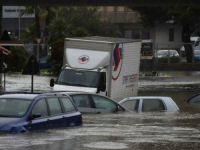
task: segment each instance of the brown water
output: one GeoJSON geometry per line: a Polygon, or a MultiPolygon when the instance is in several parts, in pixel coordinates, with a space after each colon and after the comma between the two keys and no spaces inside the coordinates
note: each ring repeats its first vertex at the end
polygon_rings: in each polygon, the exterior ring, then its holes
{"type": "MultiPolygon", "coordinates": [[[[60,129],[36,132],[30,132],[22,134],[13,135],[4,133],[0,134],[0,149],[5,150],[36,150],[34,149],[43,150],[117,150],[115,149],[122,150],[200,150],[200,105],[190,105],[182,102],[199,91],[198,86],[189,86],[184,83],[195,82],[195,80],[190,80],[190,78],[186,78],[177,82],[183,82],[184,88],[179,88],[182,86],[174,86],[175,81],[167,78],[155,82],[151,79],[147,81],[140,82],[141,88],[138,95],[156,96],[154,95],[165,96],[171,96],[180,108],[180,112],[174,113],[156,112],[138,113],[116,114],[109,114],[87,115],[83,115],[83,127],[70,129],[60,129]],[[148,90],[144,90],[144,85],[149,85],[148,90]],[[162,88],[155,88],[157,84],[162,88]]],[[[8,88],[12,88],[12,83],[16,89],[20,89],[23,85],[19,80],[21,79],[16,80],[21,83],[19,84],[10,79],[7,85],[8,88]]],[[[45,85],[41,84],[44,82],[49,85],[48,80],[40,79],[38,77],[38,80],[34,82],[37,83],[37,91],[40,87],[44,90],[45,85]]],[[[175,79],[179,80],[179,78],[175,79]]]]}

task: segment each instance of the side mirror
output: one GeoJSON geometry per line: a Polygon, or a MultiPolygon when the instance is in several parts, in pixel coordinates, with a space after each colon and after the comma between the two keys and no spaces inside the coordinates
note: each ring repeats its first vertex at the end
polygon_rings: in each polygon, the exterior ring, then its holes
{"type": "Polygon", "coordinates": [[[32,115],[31,118],[32,119],[38,118],[41,117],[41,113],[36,113],[32,115]]]}
{"type": "Polygon", "coordinates": [[[100,91],[105,92],[106,90],[106,84],[105,83],[101,83],[98,87],[97,92],[98,94],[100,91]]]}
{"type": "Polygon", "coordinates": [[[100,91],[105,92],[106,90],[106,84],[104,83],[103,82],[100,86],[100,91]]]}
{"type": "Polygon", "coordinates": [[[50,86],[53,87],[55,82],[54,81],[53,77],[51,80],[50,78],[50,86]]]}

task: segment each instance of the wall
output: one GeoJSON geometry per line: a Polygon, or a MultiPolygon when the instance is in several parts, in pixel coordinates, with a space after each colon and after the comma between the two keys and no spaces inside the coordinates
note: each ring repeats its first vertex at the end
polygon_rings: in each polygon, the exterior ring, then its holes
{"type": "Polygon", "coordinates": [[[180,49],[182,42],[182,27],[179,25],[175,25],[171,23],[167,23],[165,24],[157,25],[155,28],[155,48],[162,49],[170,48],[175,49],[180,49]],[[172,28],[174,29],[174,41],[169,41],[169,29],[172,28]]]}

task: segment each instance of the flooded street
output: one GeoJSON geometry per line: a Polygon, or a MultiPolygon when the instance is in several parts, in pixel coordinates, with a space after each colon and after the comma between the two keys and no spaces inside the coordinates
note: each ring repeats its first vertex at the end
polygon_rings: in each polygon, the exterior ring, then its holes
{"type": "MultiPolygon", "coordinates": [[[[200,81],[199,72],[195,72],[195,74],[187,74],[183,76],[175,75],[172,77],[145,77],[140,79],[139,86],[139,91],[138,95],[153,95],[168,96],[172,97],[179,107],[181,111],[177,113],[154,112],[138,113],[114,114],[107,114],[83,115],[83,127],[78,128],[50,130],[45,131],[29,132],[22,134],[8,134],[0,133],[0,149],[5,150],[33,150],[37,149],[44,150],[102,150],[100,149],[107,150],[161,150],[200,150],[200,106],[196,105],[190,105],[182,102],[187,98],[199,92],[200,81]]],[[[6,91],[17,91],[21,90],[26,91],[31,91],[31,76],[22,76],[17,74],[15,75],[6,75],[6,91]]],[[[38,76],[34,76],[34,91],[47,91],[51,90],[49,83],[50,77],[38,76]]]]}

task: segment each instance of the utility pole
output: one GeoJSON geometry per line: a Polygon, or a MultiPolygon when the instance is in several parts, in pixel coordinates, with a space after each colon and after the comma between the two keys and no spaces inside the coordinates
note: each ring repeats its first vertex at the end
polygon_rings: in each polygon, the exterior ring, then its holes
{"type": "MultiPolygon", "coordinates": [[[[1,4],[0,7],[0,37],[2,34],[2,24],[3,16],[2,9],[3,11],[3,7],[1,4]]],[[[5,89],[2,87],[2,73],[0,73],[0,90],[1,90],[5,89]]],[[[4,67],[2,66],[0,66],[0,67],[4,67]]]]}

